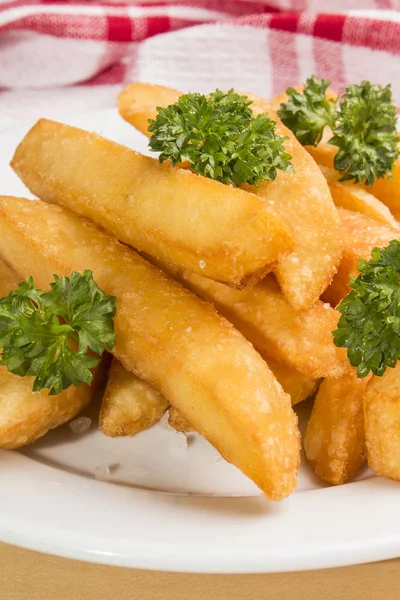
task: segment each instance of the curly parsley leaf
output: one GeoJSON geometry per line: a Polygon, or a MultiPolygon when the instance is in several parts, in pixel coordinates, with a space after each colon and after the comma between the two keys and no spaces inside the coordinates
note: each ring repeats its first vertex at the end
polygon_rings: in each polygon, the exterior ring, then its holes
{"type": "Polygon", "coordinates": [[[362,378],[368,375],[371,370],[374,375],[382,376],[387,367],[394,367],[400,358],[400,240],[392,240],[387,248],[375,248],[372,252],[372,258],[369,262],[360,258],[358,267],[360,274],[356,277],[351,277],[350,286],[352,290],[342,301],[338,308],[342,314],[339,320],[338,329],[333,332],[335,346],[347,348],[347,353],[350,364],[357,367],[358,377],[362,378]]]}
{"type": "Polygon", "coordinates": [[[335,126],[336,114],[335,102],[331,99],[326,98],[326,91],[330,84],[330,81],[318,78],[313,75],[306,80],[306,84],[301,92],[290,86],[286,91],[288,98],[287,102],[281,104],[277,114],[285,125],[291,130],[302,145],[309,145],[316,146],[321,140],[324,128],[328,125],[332,128],[335,126]]]}
{"type": "Polygon", "coordinates": [[[92,271],[86,270],[82,275],[73,271],[71,278],[54,276],[54,280],[49,291],[44,292],[36,288],[32,276],[6,297],[0,300],[0,349],[2,353],[1,364],[6,366],[10,372],[20,376],[35,375],[33,391],[49,389],[51,395],[59,393],[71,385],[79,386],[83,383],[91,383],[93,378],[92,369],[97,366],[100,358],[87,354],[89,350],[100,356],[106,347],[112,349],[115,343],[113,320],[116,312],[116,298],[105,294],[94,281],[92,271]]]}
{"type": "Polygon", "coordinates": [[[275,180],[278,170],[290,172],[294,169],[290,163],[291,157],[285,150],[284,142],[287,138],[278,136],[275,131],[275,122],[264,114],[255,117],[249,107],[251,101],[245,96],[238,95],[232,90],[226,93],[217,90],[208,97],[197,93],[191,93],[181,96],[176,103],[165,108],[158,107],[157,119],[149,120],[149,130],[152,134],[149,141],[150,150],[160,152],[159,160],[162,162],[169,159],[173,165],[188,161],[192,170],[199,174],[218,181],[236,186],[246,183],[256,186],[266,180],[275,180]]]}
{"type": "Polygon", "coordinates": [[[384,87],[364,81],[359,85],[352,85],[347,87],[339,103],[326,98],[326,91],[330,82],[313,76],[307,80],[302,93],[292,88],[287,88],[288,102],[282,103],[278,114],[285,125],[292,130],[302,145],[317,145],[321,140],[324,127],[329,125],[333,131],[333,137],[329,140],[329,144],[337,146],[338,150],[334,160],[334,166],[341,174],[341,181],[353,180],[357,183],[373,184],[376,179],[386,176],[391,179],[394,162],[399,155],[397,127],[397,112],[394,106],[390,84],[384,87]]]}
{"type": "Polygon", "coordinates": [[[367,81],[363,81],[360,85],[352,85],[347,87],[339,105],[337,116],[337,125],[334,130],[334,135],[328,143],[338,147],[338,151],[335,157],[334,166],[341,174],[341,181],[352,180],[372,185],[376,179],[387,176],[391,179],[394,162],[398,156],[397,112],[393,102],[391,86],[374,85],[367,81]]]}

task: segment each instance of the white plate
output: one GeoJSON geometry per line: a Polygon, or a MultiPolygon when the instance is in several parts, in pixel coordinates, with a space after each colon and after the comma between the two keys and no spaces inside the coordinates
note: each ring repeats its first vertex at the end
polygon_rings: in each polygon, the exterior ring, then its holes
{"type": "MultiPolygon", "coordinates": [[[[158,425],[132,439],[109,439],[96,429],[96,407],[90,408],[93,425],[87,433],[78,437],[66,426],[49,433],[45,438],[21,452],[0,452],[0,539],[5,542],[68,557],[109,564],[161,570],[220,573],[269,572],[324,568],[392,558],[400,555],[399,485],[374,477],[368,470],[362,473],[358,482],[335,488],[321,486],[305,463],[301,467],[298,490],[288,499],[278,504],[267,501],[251,481],[222,459],[210,445],[196,435],[189,435],[186,448],[184,436],[158,425]]],[[[257,46],[265,43],[266,31],[241,28],[234,37],[236,51],[241,45],[252,51],[240,54],[241,65],[232,64],[232,37],[224,28],[213,40],[218,46],[219,63],[210,52],[208,60],[205,27],[153,39],[141,46],[141,79],[166,83],[184,89],[208,89],[234,86],[269,95],[269,77],[259,78],[259,66],[249,71],[248,65],[257,55],[257,46]],[[194,68],[173,72],[168,66],[174,55],[179,57],[185,46],[194,68]],[[195,64],[197,52],[202,54],[202,62],[195,64]]],[[[146,140],[118,117],[115,109],[62,120],[96,132],[141,151],[146,151],[146,140]]],[[[27,128],[0,135],[0,193],[14,195],[30,195],[7,164],[27,128]]],[[[310,407],[300,405],[301,422],[310,407]]]]}

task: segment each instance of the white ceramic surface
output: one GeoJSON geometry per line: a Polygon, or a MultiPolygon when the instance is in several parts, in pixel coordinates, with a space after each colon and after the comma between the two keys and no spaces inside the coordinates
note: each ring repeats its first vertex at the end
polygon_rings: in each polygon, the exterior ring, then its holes
{"type": "MultiPolygon", "coordinates": [[[[164,426],[158,425],[132,439],[109,439],[96,429],[97,406],[93,406],[88,414],[93,419],[93,426],[83,435],[74,434],[68,426],[53,431],[40,441],[21,452],[0,452],[0,540],[38,550],[64,556],[116,565],[163,570],[226,573],[266,572],[322,568],[390,558],[400,555],[400,524],[398,518],[400,486],[374,477],[366,470],[361,476],[361,481],[336,488],[322,487],[304,463],[301,468],[298,490],[293,496],[279,504],[268,502],[254,485],[235,468],[227,464],[208,443],[192,433],[187,439],[164,426]]],[[[146,140],[118,117],[116,110],[109,110],[66,120],[142,151],[146,149],[146,140]]],[[[0,138],[0,190],[2,194],[30,196],[8,165],[14,149],[27,128],[3,134],[0,138]]],[[[300,405],[300,416],[309,409],[300,405]]]]}

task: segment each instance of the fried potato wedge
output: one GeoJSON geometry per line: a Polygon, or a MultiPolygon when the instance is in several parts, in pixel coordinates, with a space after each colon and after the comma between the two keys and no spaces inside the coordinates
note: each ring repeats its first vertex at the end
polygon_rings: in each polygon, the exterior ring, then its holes
{"type": "Polygon", "coordinates": [[[320,380],[306,375],[288,366],[269,357],[267,363],[285,392],[291,397],[292,406],[304,401],[316,393],[320,383],[320,380]]]}
{"type": "MultiPolygon", "coordinates": [[[[400,157],[395,161],[392,173],[392,180],[385,177],[376,180],[372,186],[361,184],[359,185],[379,200],[386,205],[395,219],[400,220],[400,157]]],[[[327,141],[319,143],[317,147],[307,146],[306,149],[318,164],[322,165],[331,169],[334,169],[334,159],[337,152],[337,147],[328,144],[327,141]]],[[[348,185],[354,185],[350,181],[348,185]]]]}
{"type": "MultiPolygon", "coordinates": [[[[43,390],[39,393],[33,393],[32,388],[34,377],[20,377],[9,372],[6,367],[0,365],[0,449],[16,449],[31,443],[43,436],[51,429],[55,428],[65,423],[77,415],[91,400],[101,388],[107,368],[106,359],[102,359],[96,372],[91,386],[84,385],[80,387],[71,386],[58,395],[49,396],[47,390],[43,390]]],[[[17,288],[22,279],[0,259],[0,298],[4,297],[13,290],[17,288]]]]}
{"type": "Polygon", "coordinates": [[[116,344],[113,353],[125,367],[153,386],[177,408],[196,430],[213,444],[226,460],[236,465],[258,485],[270,499],[280,500],[291,493],[296,485],[300,445],[297,418],[292,409],[290,399],[260,356],[246,339],[219,315],[211,305],[203,302],[142,258],[134,251],[91,223],[58,206],[18,198],[0,197],[0,255],[23,277],[32,274],[38,286],[44,287],[51,281],[53,273],[69,275],[73,271],[92,270],[95,282],[106,292],[117,297],[117,312],[115,320],[116,344]]]}
{"type": "Polygon", "coordinates": [[[352,211],[361,213],[379,222],[396,229],[400,229],[399,224],[393,216],[387,206],[384,204],[359,184],[354,184],[350,182],[339,182],[340,174],[335,169],[331,169],[320,165],[320,169],[327,181],[331,192],[332,198],[336,206],[342,208],[352,211]]]}
{"type": "Polygon", "coordinates": [[[364,397],[364,408],[365,430],[368,463],[371,469],[378,475],[400,481],[400,366],[398,362],[395,368],[388,368],[382,377],[373,376],[368,385],[364,397]]]}
{"type": "Polygon", "coordinates": [[[336,379],[328,378],[321,383],[304,437],[304,446],[307,459],[317,476],[321,479],[335,485],[345,483],[356,475],[365,460],[365,442],[363,408],[363,396],[369,378],[357,379],[356,370],[350,369],[344,376],[336,379]]]}
{"type": "Polygon", "coordinates": [[[72,386],[57,395],[49,396],[47,389],[35,394],[32,390],[34,377],[20,377],[8,372],[6,367],[0,365],[0,449],[16,449],[31,443],[43,436],[51,429],[55,428],[65,423],[77,415],[90,401],[92,397],[92,389],[85,384],[79,387],[72,386]]]}
{"type": "MultiPolygon", "coordinates": [[[[268,358],[268,365],[285,392],[291,397],[292,406],[304,401],[315,394],[320,383],[319,379],[312,378],[297,371],[271,358],[268,358]]],[[[169,424],[179,432],[189,433],[195,430],[187,421],[175,407],[171,406],[169,410],[169,424]]]]}
{"type": "Polygon", "coordinates": [[[293,174],[279,171],[274,182],[263,182],[255,191],[276,211],[277,216],[287,220],[292,229],[292,233],[296,246],[293,252],[279,260],[274,272],[281,287],[292,306],[298,310],[304,310],[311,307],[318,299],[329,284],[339,264],[342,253],[342,239],[339,218],[325,179],[319,171],[317,166],[297,140],[291,131],[280,122],[276,114],[268,108],[268,103],[260,98],[252,96],[258,100],[256,113],[265,112],[276,122],[276,131],[282,136],[286,136],[285,149],[292,156],[293,174]]]}
{"type": "Polygon", "coordinates": [[[306,311],[297,311],[291,306],[272,275],[268,276],[254,287],[238,290],[188,271],[183,271],[163,261],[153,261],[168,274],[182,283],[201,298],[209,302],[245,336],[268,363],[271,357],[291,369],[295,369],[304,375],[315,379],[328,376],[338,377],[345,372],[345,350],[338,348],[333,344],[332,331],[336,328],[339,316],[338,312],[319,301],[306,311]]]}
{"type": "Polygon", "coordinates": [[[126,86],[118,96],[118,109],[121,117],[144,134],[149,136],[148,127],[148,120],[156,118],[157,112],[157,106],[165,107],[175,103],[178,100],[181,93],[171,88],[159,85],[155,85],[143,83],[133,83],[126,86]]]}
{"type": "Polygon", "coordinates": [[[148,157],[91,133],[51,121],[41,120],[29,132],[16,150],[11,166],[31,191],[45,202],[62,205],[97,223],[121,240],[150,255],[163,257],[174,263],[194,271],[239,287],[263,277],[272,267],[272,263],[292,250],[293,244],[289,229],[267,204],[251,193],[197,175],[187,170],[173,167],[168,163],[161,165],[157,159],[148,157]]]}
{"type": "MultiPolygon", "coordinates": [[[[320,383],[320,379],[315,379],[301,373],[273,359],[268,358],[268,365],[285,392],[291,397],[292,406],[304,401],[315,394],[320,383]]],[[[179,432],[187,433],[195,431],[195,430],[174,406],[170,406],[169,411],[169,425],[179,432]]]]}
{"type": "Polygon", "coordinates": [[[399,239],[399,231],[391,227],[382,224],[362,214],[348,211],[343,209],[339,209],[344,239],[344,251],[342,259],[337,272],[328,288],[323,295],[323,299],[335,306],[350,292],[349,281],[349,275],[358,273],[357,267],[359,258],[367,260],[371,258],[371,252],[376,247],[386,247],[392,239],[399,239]]]}
{"type": "Polygon", "coordinates": [[[7,296],[11,291],[17,288],[21,280],[21,278],[9,267],[0,259],[0,298],[7,296]]]}
{"type": "MultiPolygon", "coordinates": [[[[245,187],[250,191],[262,197],[270,208],[290,227],[295,243],[294,251],[286,256],[279,258],[275,271],[279,283],[292,305],[297,309],[306,309],[314,304],[328,285],[340,261],[342,246],[339,220],[326,182],[314,162],[292,134],[279,120],[276,114],[261,97],[245,93],[252,101],[252,108],[255,114],[266,113],[277,122],[276,129],[279,134],[288,138],[285,144],[286,149],[292,157],[294,173],[286,173],[279,171],[275,181],[265,182],[258,187],[245,187]]],[[[137,83],[126,87],[120,97],[119,108],[121,116],[148,136],[147,118],[155,118],[157,106],[164,106],[176,101],[180,95],[178,91],[160,86],[137,83]]]]}
{"type": "Polygon", "coordinates": [[[114,358],[112,362],[99,416],[99,426],[103,433],[109,437],[126,436],[133,436],[157,423],[167,410],[169,403],[164,397],[151,386],[123,367],[121,363],[114,358]]]}
{"type": "Polygon", "coordinates": [[[191,424],[185,419],[178,409],[173,406],[170,406],[168,423],[172,427],[178,432],[186,433],[195,432],[195,430],[191,424]]]}

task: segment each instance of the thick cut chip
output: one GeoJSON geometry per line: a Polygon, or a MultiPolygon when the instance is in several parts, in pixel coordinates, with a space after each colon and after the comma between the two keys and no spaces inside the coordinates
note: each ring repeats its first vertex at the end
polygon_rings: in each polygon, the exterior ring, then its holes
{"type": "Polygon", "coordinates": [[[169,410],[169,417],[168,421],[169,425],[179,432],[186,433],[194,432],[195,430],[191,424],[185,418],[177,408],[171,406],[169,410]]]}
{"type": "Polygon", "coordinates": [[[354,477],[365,461],[365,442],[363,408],[363,395],[369,378],[358,379],[355,369],[350,369],[345,375],[337,379],[327,378],[321,383],[306,431],[304,441],[305,453],[308,461],[316,474],[319,478],[332,484],[342,484],[354,477]]]}
{"type": "Polygon", "coordinates": [[[344,250],[342,259],[337,272],[333,279],[331,284],[323,294],[323,299],[335,306],[350,292],[349,281],[350,274],[356,275],[358,272],[358,263],[360,257],[368,261],[371,257],[371,252],[376,247],[385,247],[389,244],[391,240],[399,239],[399,232],[398,230],[382,224],[362,214],[348,211],[343,209],[339,209],[344,239],[344,250]]]}
{"type": "Polygon", "coordinates": [[[254,287],[238,290],[188,271],[182,271],[162,261],[156,261],[157,265],[182,283],[201,298],[213,304],[221,314],[233,324],[253,345],[268,363],[271,357],[290,368],[312,378],[319,378],[329,376],[340,376],[345,371],[345,350],[335,347],[331,332],[337,327],[339,313],[326,304],[319,301],[307,311],[297,311],[291,306],[272,275],[268,276],[254,287]]]}
{"type": "Polygon", "coordinates": [[[106,294],[115,295],[117,300],[117,313],[115,319],[116,343],[113,353],[125,367],[152,385],[178,409],[182,414],[224,457],[242,470],[272,499],[282,499],[294,490],[299,462],[299,434],[296,417],[289,398],[263,360],[250,343],[208,304],[203,302],[142,258],[135,252],[89,222],[57,206],[18,198],[0,197],[0,254],[22,277],[32,274],[37,285],[42,288],[51,281],[53,273],[69,276],[72,271],[92,270],[95,281],[106,294]]]}
{"type": "MultiPolygon", "coordinates": [[[[315,394],[319,386],[320,380],[305,375],[273,359],[268,358],[268,365],[285,392],[291,397],[292,406],[304,401],[315,394]]],[[[175,407],[171,406],[169,410],[169,424],[179,432],[189,433],[195,430],[187,421],[175,407]]]]}
{"type": "MultiPolygon", "coordinates": [[[[58,395],[49,396],[47,389],[35,394],[32,390],[33,377],[20,377],[9,372],[5,366],[0,366],[0,449],[16,449],[31,443],[44,435],[51,429],[63,424],[75,416],[90,402],[92,391],[87,385],[77,388],[72,386],[58,395]]],[[[21,278],[0,259],[0,298],[4,297],[13,290],[17,288],[21,278]]]]}
{"type": "MultiPolygon", "coordinates": [[[[285,143],[285,149],[292,157],[294,173],[279,171],[275,180],[261,183],[259,187],[245,187],[250,191],[260,196],[279,218],[285,221],[290,228],[295,244],[294,252],[279,258],[275,271],[278,281],[291,304],[297,309],[306,309],[314,304],[329,284],[340,260],[342,247],[339,219],[326,182],[315,163],[289,130],[280,121],[267,102],[258,96],[245,93],[252,101],[251,107],[256,115],[265,112],[276,122],[277,133],[288,138],[285,143]]],[[[125,119],[148,136],[147,124],[143,127],[145,111],[150,118],[155,118],[157,106],[163,106],[177,100],[180,93],[172,89],[138,83],[127,87],[123,93],[124,102],[120,112],[125,119]],[[131,103],[132,111],[127,108],[131,103]],[[139,120],[135,115],[140,112],[139,120]],[[168,103],[162,103],[168,97],[168,103]]]]}
{"type": "MultiPolygon", "coordinates": [[[[386,205],[395,219],[400,220],[400,158],[396,158],[392,172],[392,179],[388,179],[387,176],[377,179],[372,186],[361,185],[364,189],[386,205]]],[[[334,168],[334,159],[337,152],[337,147],[329,144],[325,142],[321,142],[317,147],[307,146],[307,150],[318,164],[322,165],[329,168],[334,168]]],[[[348,185],[354,185],[350,181],[348,185]]]]}
{"type": "Polygon", "coordinates": [[[0,298],[7,296],[11,291],[17,288],[21,280],[21,278],[9,267],[0,259],[0,298]]]}
{"type": "Polygon", "coordinates": [[[77,415],[90,401],[92,397],[92,389],[85,384],[79,387],[71,386],[58,395],[49,396],[47,389],[35,394],[32,390],[34,377],[20,377],[9,372],[6,367],[0,365],[0,449],[16,449],[31,443],[43,436],[51,429],[55,428],[65,423],[77,415]]]}
{"type": "Polygon", "coordinates": [[[29,132],[16,150],[12,163],[13,168],[30,190],[44,201],[64,206],[99,224],[122,241],[153,256],[165,258],[174,263],[194,271],[239,287],[262,278],[276,260],[292,250],[293,244],[289,229],[267,204],[259,199],[255,194],[220,183],[166,163],[161,165],[157,159],[142,155],[130,149],[83,130],[51,121],[41,120],[29,132]]]}
{"type": "Polygon", "coordinates": [[[365,187],[359,184],[354,184],[350,182],[339,182],[340,175],[335,169],[331,169],[327,167],[320,166],[321,171],[328,183],[334,203],[337,207],[360,213],[379,222],[394,228],[399,229],[399,224],[393,216],[387,206],[365,189],[365,187]]]}
{"type": "Polygon", "coordinates": [[[307,399],[316,393],[320,383],[320,380],[304,374],[288,366],[269,357],[267,361],[269,367],[281,385],[284,390],[291,398],[292,404],[293,406],[307,399]]]}
{"type": "Polygon", "coordinates": [[[387,368],[382,377],[373,376],[368,385],[364,397],[364,407],[365,429],[368,465],[377,474],[400,482],[400,362],[394,368],[387,368]]]}
{"type": "Polygon", "coordinates": [[[117,360],[113,359],[104,396],[102,402],[99,419],[100,429],[109,437],[126,436],[133,436],[141,431],[150,427],[159,421],[167,409],[169,404],[167,400],[151,386],[123,367],[117,360]]]}
{"type": "Polygon", "coordinates": [[[138,130],[148,136],[148,119],[154,119],[157,115],[157,106],[166,107],[177,102],[181,93],[173,89],[162,86],[143,83],[132,83],[124,88],[118,97],[118,109],[121,116],[138,130]],[[157,105],[153,101],[157,98],[157,105]]]}

